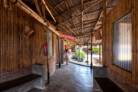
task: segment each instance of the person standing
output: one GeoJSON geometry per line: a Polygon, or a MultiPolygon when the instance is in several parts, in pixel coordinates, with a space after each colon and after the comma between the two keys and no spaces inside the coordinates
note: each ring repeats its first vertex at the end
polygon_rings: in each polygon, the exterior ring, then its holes
{"type": "Polygon", "coordinates": [[[65,52],[65,58],[66,64],[67,66],[69,61],[68,54],[68,49],[66,49],[65,52]]]}

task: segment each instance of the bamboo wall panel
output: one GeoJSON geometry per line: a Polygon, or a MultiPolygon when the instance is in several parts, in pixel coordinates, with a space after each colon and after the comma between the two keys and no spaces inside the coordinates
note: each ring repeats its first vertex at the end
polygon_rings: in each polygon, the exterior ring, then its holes
{"type": "MultiPolygon", "coordinates": [[[[104,66],[107,65],[106,62],[106,46],[105,48],[106,42],[106,23],[105,25],[106,21],[106,17],[103,17],[103,21],[102,19],[103,23],[102,30],[102,54],[103,58],[102,56],[103,61],[102,59],[103,63],[104,66]]],[[[103,16],[106,16],[106,6],[105,8],[106,4],[106,0],[104,0],[103,3],[103,16]]]]}
{"type": "MultiPolygon", "coordinates": [[[[134,17],[135,23],[134,21],[135,25],[135,31],[136,29],[135,34],[135,41],[136,45],[135,50],[136,48],[135,52],[136,52],[135,56],[137,57],[135,60],[136,60],[136,63],[134,63],[136,70],[136,82],[138,83],[138,16],[138,12],[134,12],[135,19],[134,17]]],[[[134,10],[137,11],[138,11],[138,1],[136,0],[134,0],[135,5],[134,6],[134,10]]]]}
{"type": "Polygon", "coordinates": [[[107,25],[103,25],[107,29],[103,29],[103,49],[102,47],[103,51],[103,61],[107,61],[103,63],[105,64],[103,65],[109,66],[110,69],[116,72],[125,78],[131,81],[138,83],[138,66],[137,68],[138,64],[138,57],[137,59],[138,55],[138,47],[137,49],[138,45],[138,25],[137,27],[138,21],[138,12],[135,11],[138,11],[138,2],[135,1],[137,0],[120,0],[115,7],[111,10],[107,16],[103,16],[105,17],[102,19],[106,19],[106,23],[105,24],[107,25]],[[131,15],[132,19],[132,72],[125,71],[125,70],[114,65],[113,64],[113,23],[128,13],[131,12],[132,16],[131,15]]]}
{"type": "MultiPolygon", "coordinates": [[[[41,46],[45,41],[45,32],[43,26],[30,16],[18,8],[14,5],[13,4],[11,10],[8,10],[4,9],[3,4],[3,0],[1,0],[0,3],[0,72],[5,71],[12,70],[16,68],[21,68],[29,66],[33,64],[45,64],[46,60],[46,58],[43,54],[43,52],[40,53],[39,55],[41,46]],[[23,32],[25,28],[25,26],[29,26],[30,28],[34,30],[34,33],[29,37],[31,38],[26,38],[23,36],[23,32]]],[[[56,56],[54,55],[48,60],[52,61],[50,63],[50,68],[55,68],[55,64],[54,64],[56,56]]],[[[54,35],[54,39],[56,39],[55,36],[57,35],[53,34],[54,35]]],[[[53,49],[56,47],[54,46],[52,47],[54,47],[53,49]]]]}

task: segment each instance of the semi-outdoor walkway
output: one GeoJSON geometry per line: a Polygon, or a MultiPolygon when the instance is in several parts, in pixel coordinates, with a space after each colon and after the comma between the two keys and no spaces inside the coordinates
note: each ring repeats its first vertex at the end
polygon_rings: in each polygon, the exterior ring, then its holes
{"type": "Polygon", "coordinates": [[[47,87],[46,85],[46,89],[42,91],[38,91],[32,90],[32,92],[92,92],[93,84],[93,78],[91,69],[88,67],[77,65],[69,63],[68,67],[67,65],[62,66],[61,68],[56,70],[56,72],[52,75],[50,84],[47,87]]]}

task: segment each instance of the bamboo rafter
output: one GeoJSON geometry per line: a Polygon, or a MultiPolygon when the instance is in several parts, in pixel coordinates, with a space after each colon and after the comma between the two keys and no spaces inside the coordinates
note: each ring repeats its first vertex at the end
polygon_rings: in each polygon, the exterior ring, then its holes
{"type": "Polygon", "coordinates": [[[56,20],[49,8],[46,3],[45,0],[42,0],[43,4],[44,4],[46,9],[49,13],[54,21],[55,23],[56,21],[56,20]]]}
{"type": "MultiPolygon", "coordinates": [[[[54,10],[56,9],[52,9],[54,8],[47,2],[48,5],[53,11],[56,15],[60,15],[54,10]]],[[[70,27],[69,25],[65,23],[65,24],[67,27],[67,29],[68,27],[70,31],[75,35],[77,34],[75,33],[74,32],[70,27]]],[[[61,16],[60,16],[63,21],[65,19],[61,16]]]]}
{"type": "MultiPolygon", "coordinates": [[[[71,18],[72,16],[72,14],[69,8],[69,6],[66,0],[64,0],[66,6],[70,15],[71,18]]],[[[73,18],[72,20],[73,24],[75,28],[76,31],[76,26],[73,18]]]]}
{"type": "Polygon", "coordinates": [[[83,12],[84,12],[94,6],[103,1],[101,0],[98,1],[86,8],[82,11],[80,12],[76,15],[72,16],[73,17],[66,20],[61,23],[57,24],[60,25],[72,19],[81,15],[82,13],[83,12]]]}

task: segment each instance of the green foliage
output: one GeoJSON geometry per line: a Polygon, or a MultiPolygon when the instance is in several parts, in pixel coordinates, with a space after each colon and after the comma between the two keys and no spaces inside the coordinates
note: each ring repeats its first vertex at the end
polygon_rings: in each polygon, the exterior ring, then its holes
{"type": "MultiPolygon", "coordinates": [[[[99,53],[99,48],[95,46],[92,47],[92,52],[94,52],[99,53]]],[[[91,50],[91,46],[89,46],[88,49],[91,50]]],[[[100,51],[102,54],[102,50],[100,50],[100,51]]]]}
{"type": "Polygon", "coordinates": [[[80,58],[84,59],[86,56],[84,52],[80,52],[80,58]]]}
{"type": "Polygon", "coordinates": [[[79,48],[75,49],[75,56],[78,57],[79,57],[79,49],[77,49],[79,48]]]}
{"type": "Polygon", "coordinates": [[[80,54],[80,58],[84,59],[86,56],[84,52],[79,52],[79,47],[76,47],[75,50],[75,57],[79,57],[80,54]]]}
{"type": "Polygon", "coordinates": [[[93,50],[91,51],[98,53],[99,53],[99,48],[93,47],[93,50]]]}

